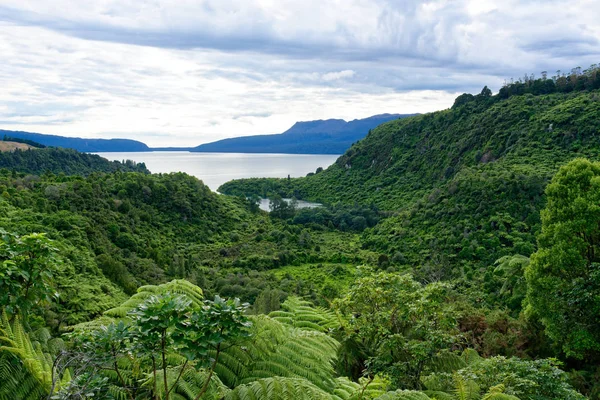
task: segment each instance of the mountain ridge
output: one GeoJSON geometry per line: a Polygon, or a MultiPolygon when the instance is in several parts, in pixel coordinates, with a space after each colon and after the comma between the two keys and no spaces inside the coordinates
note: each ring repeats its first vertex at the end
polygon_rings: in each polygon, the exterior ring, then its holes
{"type": "Polygon", "coordinates": [[[226,152],[259,153],[310,154],[341,154],[345,151],[355,142],[365,137],[370,130],[383,123],[393,120],[413,116],[418,114],[379,114],[367,118],[348,121],[341,119],[331,119],[296,122],[292,127],[280,134],[264,135],[256,135],[224,139],[198,146],[190,151],[197,152],[226,152]]]}
{"type": "Polygon", "coordinates": [[[93,138],[91,139],[78,137],[74,138],[57,135],[53,135],[29,132],[5,130],[0,129],[0,136],[29,140],[34,141],[46,146],[70,148],[82,152],[103,152],[120,151],[125,152],[132,151],[150,151],[150,148],[144,143],[130,139],[101,139],[93,138]]]}
{"type": "Polygon", "coordinates": [[[379,114],[367,118],[348,121],[341,119],[333,119],[306,121],[298,121],[283,133],[229,138],[196,146],[183,147],[165,146],[151,147],[141,141],[115,138],[109,139],[70,137],[22,131],[4,130],[0,128],[0,137],[17,138],[36,142],[45,146],[69,148],[82,152],[133,152],[166,151],[217,152],[264,153],[315,154],[341,154],[356,141],[362,139],[370,129],[390,120],[412,116],[418,114],[379,114]]]}

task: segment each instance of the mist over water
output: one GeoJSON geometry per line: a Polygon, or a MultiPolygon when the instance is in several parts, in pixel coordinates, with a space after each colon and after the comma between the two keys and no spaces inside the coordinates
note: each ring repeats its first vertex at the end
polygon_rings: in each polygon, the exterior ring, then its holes
{"type": "Polygon", "coordinates": [[[201,179],[211,190],[216,191],[219,186],[226,182],[234,179],[260,177],[286,178],[287,176],[294,177],[302,177],[320,167],[324,169],[333,164],[339,155],[272,154],[228,153],[202,153],[176,152],[125,152],[95,153],[109,160],[132,160],[136,162],[144,162],[149,170],[153,173],[183,172],[201,179]]]}

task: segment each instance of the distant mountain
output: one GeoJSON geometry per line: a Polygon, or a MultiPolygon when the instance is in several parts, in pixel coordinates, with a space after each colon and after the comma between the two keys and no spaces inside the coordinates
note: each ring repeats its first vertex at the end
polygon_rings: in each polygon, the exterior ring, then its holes
{"type": "Polygon", "coordinates": [[[147,145],[138,141],[127,139],[98,139],[76,138],[19,131],[0,130],[0,138],[7,136],[13,138],[25,139],[39,143],[46,146],[70,148],[83,152],[127,152],[152,151],[147,145]]]}
{"type": "Polygon", "coordinates": [[[163,151],[222,152],[261,153],[316,154],[342,154],[355,142],[365,137],[370,129],[388,121],[415,115],[417,114],[380,114],[368,118],[354,120],[349,122],[339,119],[333,119],[298,122],[285,132],[280,134],[250,136],[226,139],[194,147],[169,147],[151,148],[142,142],[128,139],[98,139],[76,138],[20,131],[0,130],[0,140],[4,137],[18,139],[35,142],[45,146],[69,148],[82,152],[130,152],[163,151]]]}
{"type": "Polygon", "coordinates": [[[349,122],[339,119],[334,119],[298,122],[282,134],[248,136],[221,140],[201,145],[191,150],[195,152],[228,152],[251,153],[277,153],[300,154],[342,154],[355,142],[365,137],[370,130],[385,122],[401,118],[412,116],[417,114],[380,114],[368,118],[354,120],[349,122]]]}

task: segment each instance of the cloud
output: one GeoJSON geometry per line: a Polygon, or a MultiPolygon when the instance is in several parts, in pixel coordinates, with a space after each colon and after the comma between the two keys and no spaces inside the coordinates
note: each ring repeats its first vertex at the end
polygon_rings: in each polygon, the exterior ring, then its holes
{"type": "Polygon", "coordinates": [[[344,71],[334,72],[329,72],[322,75],[322,79],[325,81],[334,81],[347,78],[351,78],[355,75],[355,71],[351,70],[342,70],[344,71]]]}
{"type": "Polygon", "coordinates": [[[0,6],[0,88],[0,123],[4,129],[12,127],[73,136],[128,136],[156,145],[194,145],[223,137],[283,132],[296,121],[326,118],[353,119],[386,112],[425,112],[449,107],[458,93],[479,91],[485,84],[497,91],[504,80],[542,71],[568,70],[577,66],[585,67],[600,60],[600,8],[595,0],[575,1],[566,6],[558,1],[433,0],[425,2],[413,0],[202,0],[103,0],[73,2],[69,0],[3,0],[0,6]]]}

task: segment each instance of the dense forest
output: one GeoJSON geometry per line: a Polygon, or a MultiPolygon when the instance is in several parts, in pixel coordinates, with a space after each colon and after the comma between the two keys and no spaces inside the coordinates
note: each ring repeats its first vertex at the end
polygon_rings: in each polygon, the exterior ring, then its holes
{"type": "Polygon", "coordinates": [[[253,179],[228,182],[214,194],[200,180],[182,173],[150,174],[143,164],[116,163],[71,151],[48,148],[0,154],[0,305],[0,399],[235,399],[524,400],[600,398],[600,162],[600,94],[596,66],[588,70],[509,83],[495,96],[485,87],[479,95],[460,95],[451,109],[384,123],[348,150],[333,166],[297,179],[253,179]],[[297,209],[281,197],[322,201],[323,208],[297,209]],[[259,196],[271,198],[271,213],[258,210],[259,196]]]}
{"type": "Polygon", "coordinates": [[[88,175],[97,172],[104,172],[108,173],[117,171],[149,173],[144,163],[136,163],[130,160],[116,161],[109,161],[95,154],[81,153],[75,150],[63,148],[47,147],[28,140],[20,140],[19,142],[35,147],[27,150],[17,150],[10,152],[0,152],[0,169],[7,169],[14,172],[19,172],[39,175],[49,172],[54,174],[75,175],[88,175]]]}

